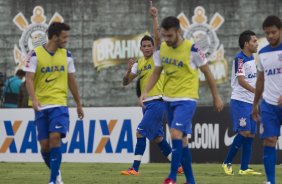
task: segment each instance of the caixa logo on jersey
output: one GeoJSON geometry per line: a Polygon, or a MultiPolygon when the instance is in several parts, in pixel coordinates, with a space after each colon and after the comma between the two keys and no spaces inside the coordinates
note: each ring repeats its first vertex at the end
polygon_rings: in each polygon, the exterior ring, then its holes
{"type": "MultiPolygon", "coordinates": [[[[218,13],[214,14],[209,24],[207,23],[207,19],[204,7],[199,6],[194,9],[194,15],[192,18],[192,23],[191,25],[188,19],[184,13],[179,14],[178,17],[180,24],[181,28],[184,32],[184,37],[192,41],[198,45],[204,53],[205,56],[209,62],[209,66],[217,82],[225,82],[228,78],[228,71],[226,59],[224,57],[224,49],[223,44],[220,44],[220,42],[215,31],[219,29],[224,22],[224,18],[218,13]]],[[[200,82],[204,82],[205,80],[203,73],[199,72],[200,82]]]]}
{"type": "MultiPolygon", "coordinates": [[[[20,37],[19,44],[19,49],[17,45],[14,46],[14,58],[17,65],[18,63],[18,68],[22,68],[25,64],[25,59],[28,53],[34,48],[43,44],[47,42],[47,38],[46,31],[48,27],[48,25],[46,22],[46,18],[44,14],[44,9],[40,6],[36,6],[33,10],[33,14],[31,17],[31,23],[30,25],[24,15],[20,12],[14,17],[13,21],[16,25],[22,32],[21,39],[20,37]]],[[[63,19],[61,15],[56,12],[53,16],[49,22],[49,24],[56,21],[57,22],[63,22],[63,19]]]]}
{"type": "MultiPolygon", "coordinates": [[[[107,153],[120,153],[124,152],[129,153],[133,153],[133,146],[132,123],[130,119],[125,119],[121,122],[118,122],[118,120],[107,120],[91,120],[87,121],[77,120],[75,123],[71,122],[72,126],[68,135],[66,139],[63,140],[62,150],[64,154],[65,153],[71,154],[75,152],[82,153],[92,153],[96,154],[107,153]]],[[[23,154],[27,152],[38,153],[40,149],[37,142],[35,122],[31,121],[25,122],[19,120],[15,121],[5,120],[1,124],[0,128],[1,136],[0,149],[0,153],[21,153],[23,154]]]]}

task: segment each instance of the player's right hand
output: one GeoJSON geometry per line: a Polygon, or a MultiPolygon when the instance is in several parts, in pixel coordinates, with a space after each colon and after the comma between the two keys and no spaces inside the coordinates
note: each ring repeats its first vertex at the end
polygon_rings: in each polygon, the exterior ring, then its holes
{"type": "Polygon", "coordinates": [[[128,60],[127,68],[128,72],[131,72],[132,67],[136,60],[137,59],[132,58],[128,60]]]}
{"type": "Polygon", "coordinates": [[[77,114],[79,119],[82,120],[84,117],[84,113],[83,109],[81,105],[78,105],[77,108],[77,114]]]}
{"type": "Polygon", "coordinates": [[[40,107],[41,107],[40,103],[37,99],[33,99],[35,100],[32,100],[32,106],[35,111],[40,111],[40,107]]]}
{"type": "Polygon", "coordinates": [[[258,124],[260,122],[260,118],[258,105],[255,105],[254,103],[252,110],[252,116],[253,120],[257,122],[258,124]]]}
{"type": "Polygon", "coordinates": [[[222,111],[222,110],[224,106],[224,104],[220,96],[217,95],[214,99],[213,102],[214,109],[218,112],[222,111]]]}

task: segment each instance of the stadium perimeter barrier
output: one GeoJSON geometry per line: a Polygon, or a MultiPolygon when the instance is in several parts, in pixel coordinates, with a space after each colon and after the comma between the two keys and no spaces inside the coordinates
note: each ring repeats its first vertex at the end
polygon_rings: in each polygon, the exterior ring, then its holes
{"type": "MultiPolygon", "coordinates": [[[[198,106],[193,121],[192,134],[188,145],[190,149],[192,157],[192,162],[199,163],[222,163],[226,157],[229,147],[232,143],[233,140],[236,133],[233,132],[230,116],[229,107],[225,107],[222,112],[219,113],[214,111],[213,107],[203,106],[198,106]]],[[[254,164],[261,164],[263,160],[262,155],[263,148],[262,141],[259,137],[260,126],[258,124],[257,133],[253,145],[251,163],[254,164]]],[[[150,162],[154,162],[158,163],[163,162],[168,162],[166,158],[161,154],[157,145],[153,143],[150,143],[150,162]]],[[[280,135],[277,146],[278,153],[276,154],[281,155],[282,153],[282,139],[280,135]]],[[[164,129],[166,133],[167,139],[170,144],[171,140],[168,129],[164,119],[164,129]]],[[[238,153],[234,159],[233,163],[240,163],[241,157],[241,149],[238,153]]],[[[282,163],[282,158],[277,157],[277,164],[282,163]]],[[[280,130],[282,133],[282,128],[280,130]]]]}
{"type": "MultiPolygon", "coordinates": [[[[142,118],[142,111],[140,107],[105,107],[101,108],[84,108],[85,114],[85,118],[82,120],[77,119],[76,108],[69,108],[70,116],[70,129],[67,137],[63,139],[63,143],[62,150],[64,154],[63,159],[64,162],[102,162],[125,163],[131,163],[134,158],[134,149],[136,142],[136,137],[135,133],[138,124],[142,118]]],[[[198,107],[193,122],[193,132],[189,144],[194,162],[199,163],[215,162],[222,163],[225,157],[234,137],[231,127],[229,111],[229,107],[225,107],[222,112],[218,113],[214,111],[212,107],[198,107]]],[[[39,144],[36,139],[36,129],[34,123],[34,113],[32,109],[0,109],[0,161],[9,162],[42,162],[39,144]]],[[[167,162],[155,144],[151,144],[147,143],[148,146],[142,159],[142,163],[155,162],[167,162]]],[[[256,136],[253,148],[253,154],[251,163],[262,163],[262,143],[257,134],[256,136]]],[[[280,156],[282,152],[282,140],[280,137],[277,148],[280,156]]],[[[239,153],[233,163],[240,163],[240,155],[239,153]]],[[[167,138],[170,142],[168,131],[164,121],[165,129],[167,138]]],[[[277,161],[281,164],[281,159],[277,161]]]]}
{"type": "MultiPolygon", "coordinates": [[[[63,143],[62,150],[64,154],[63,158],[63,162],[101,162],[124,163],[130,163],[134,158],[134,149],[136,142],[135,130],[142,117],[142,111],[140,107],[106,107],[104,108],[84,108],[85,118],[82,120],[77,119],[76,108],[70,108],[70,126],[68,136],[63,139],[63,143]]],[[[38,142],[36,139],[36,130],[34,122],[34,113],[32,109],[0,109],[0,161],[11,162],[43,162],[40,152],[40,147],[38,142]]],[[[147,163],[149,162],[149,149],[146,149],[142,162],[147,163]]]]}

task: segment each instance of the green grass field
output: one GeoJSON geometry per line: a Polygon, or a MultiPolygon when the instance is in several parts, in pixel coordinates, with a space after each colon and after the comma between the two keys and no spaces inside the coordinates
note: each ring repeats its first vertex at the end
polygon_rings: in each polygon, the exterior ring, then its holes
{"type": "MultiPolygon", "coordinates": [[[[63,180],[65,184],[162,184],[162,182],[167,175],[169,170],[169,164],[157,164],[153,163],[147,164],[142,164],[140,170],[140,176],[124,176],[120,175],[120,171],[128,168],[131,164],[120,164],[98,163],[63,163],[61,168],[63,180]]],[[[0,184],[48,184],[49,172],[43,163],[0,163],[0,184]]],[[[240,165],[233,165],[233,170],[236,172],[234,176],[228,176],[224,175],[220,164],[193,164],[194,174],[198,184],[262,184],[265,180],[265,176],[239,176],[237,173],[240,165]]],[[[277,166],[277,172],[276,176],[277,184],[282,184],[282,165],[277,166]]],[[[251,165],[252,168],[263,173],[263,165],[251,165]]],[[[178,184],[185,183],[185,179],[184,175],[178,175],[178,184]]]]}

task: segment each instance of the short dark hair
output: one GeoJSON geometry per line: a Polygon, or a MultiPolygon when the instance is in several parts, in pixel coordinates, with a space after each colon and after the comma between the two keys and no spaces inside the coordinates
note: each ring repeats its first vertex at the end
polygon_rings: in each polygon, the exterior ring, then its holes
{"type": "Polygon", "coordinates": [[[180,27],[180,23],[178,18],[173,16],[169,16],[169,17],[164,18],[161,23],[161,27],[165,29],[165,30],[169,30],[170,28],[174,28],[179,29],[180,27]]]}
{"type": "Polygon", "coordinates": [[[52,22],[47,30],[48,38],[49,39],[53,39],[51,38],[55,35],[58,36],[60,35],[62,31],[68,31],[70,30],[70,26],[64,23],[58,22],[52,22]]]}
{"type": "Polygon", "coordinates": [[[253,31],[247,30],[243,32],[242,32],[239,37],[239,45],[241,49],[243,49],[245,44],[245,42],[249,42],[251,40],[251,36],[255,36],[256,35],[253,31]]]}
{"type": "Polygon", "coordinates": [[[282,25],[281,20],[280,18],[274,15],[272,15],[268,16],[263,22],[262,27],[264,29],[268,27],[275,26],[279,29],[281,29],[282,25]]]}
{"type": "Polygon", "coordinates": [[[16,76],[23,77],[24,77],[26,72],[21,69],[19,69],[18,71],[17,69],[16,76]]]}
{"type": "Polygon", "coordinates": [[[153,38],[147,35],[146,35],[141,39],[140,44],[142,47],[142,42],[145,41],[151,41],[151,42],[154,47],[154,43],[153,38]]]}

